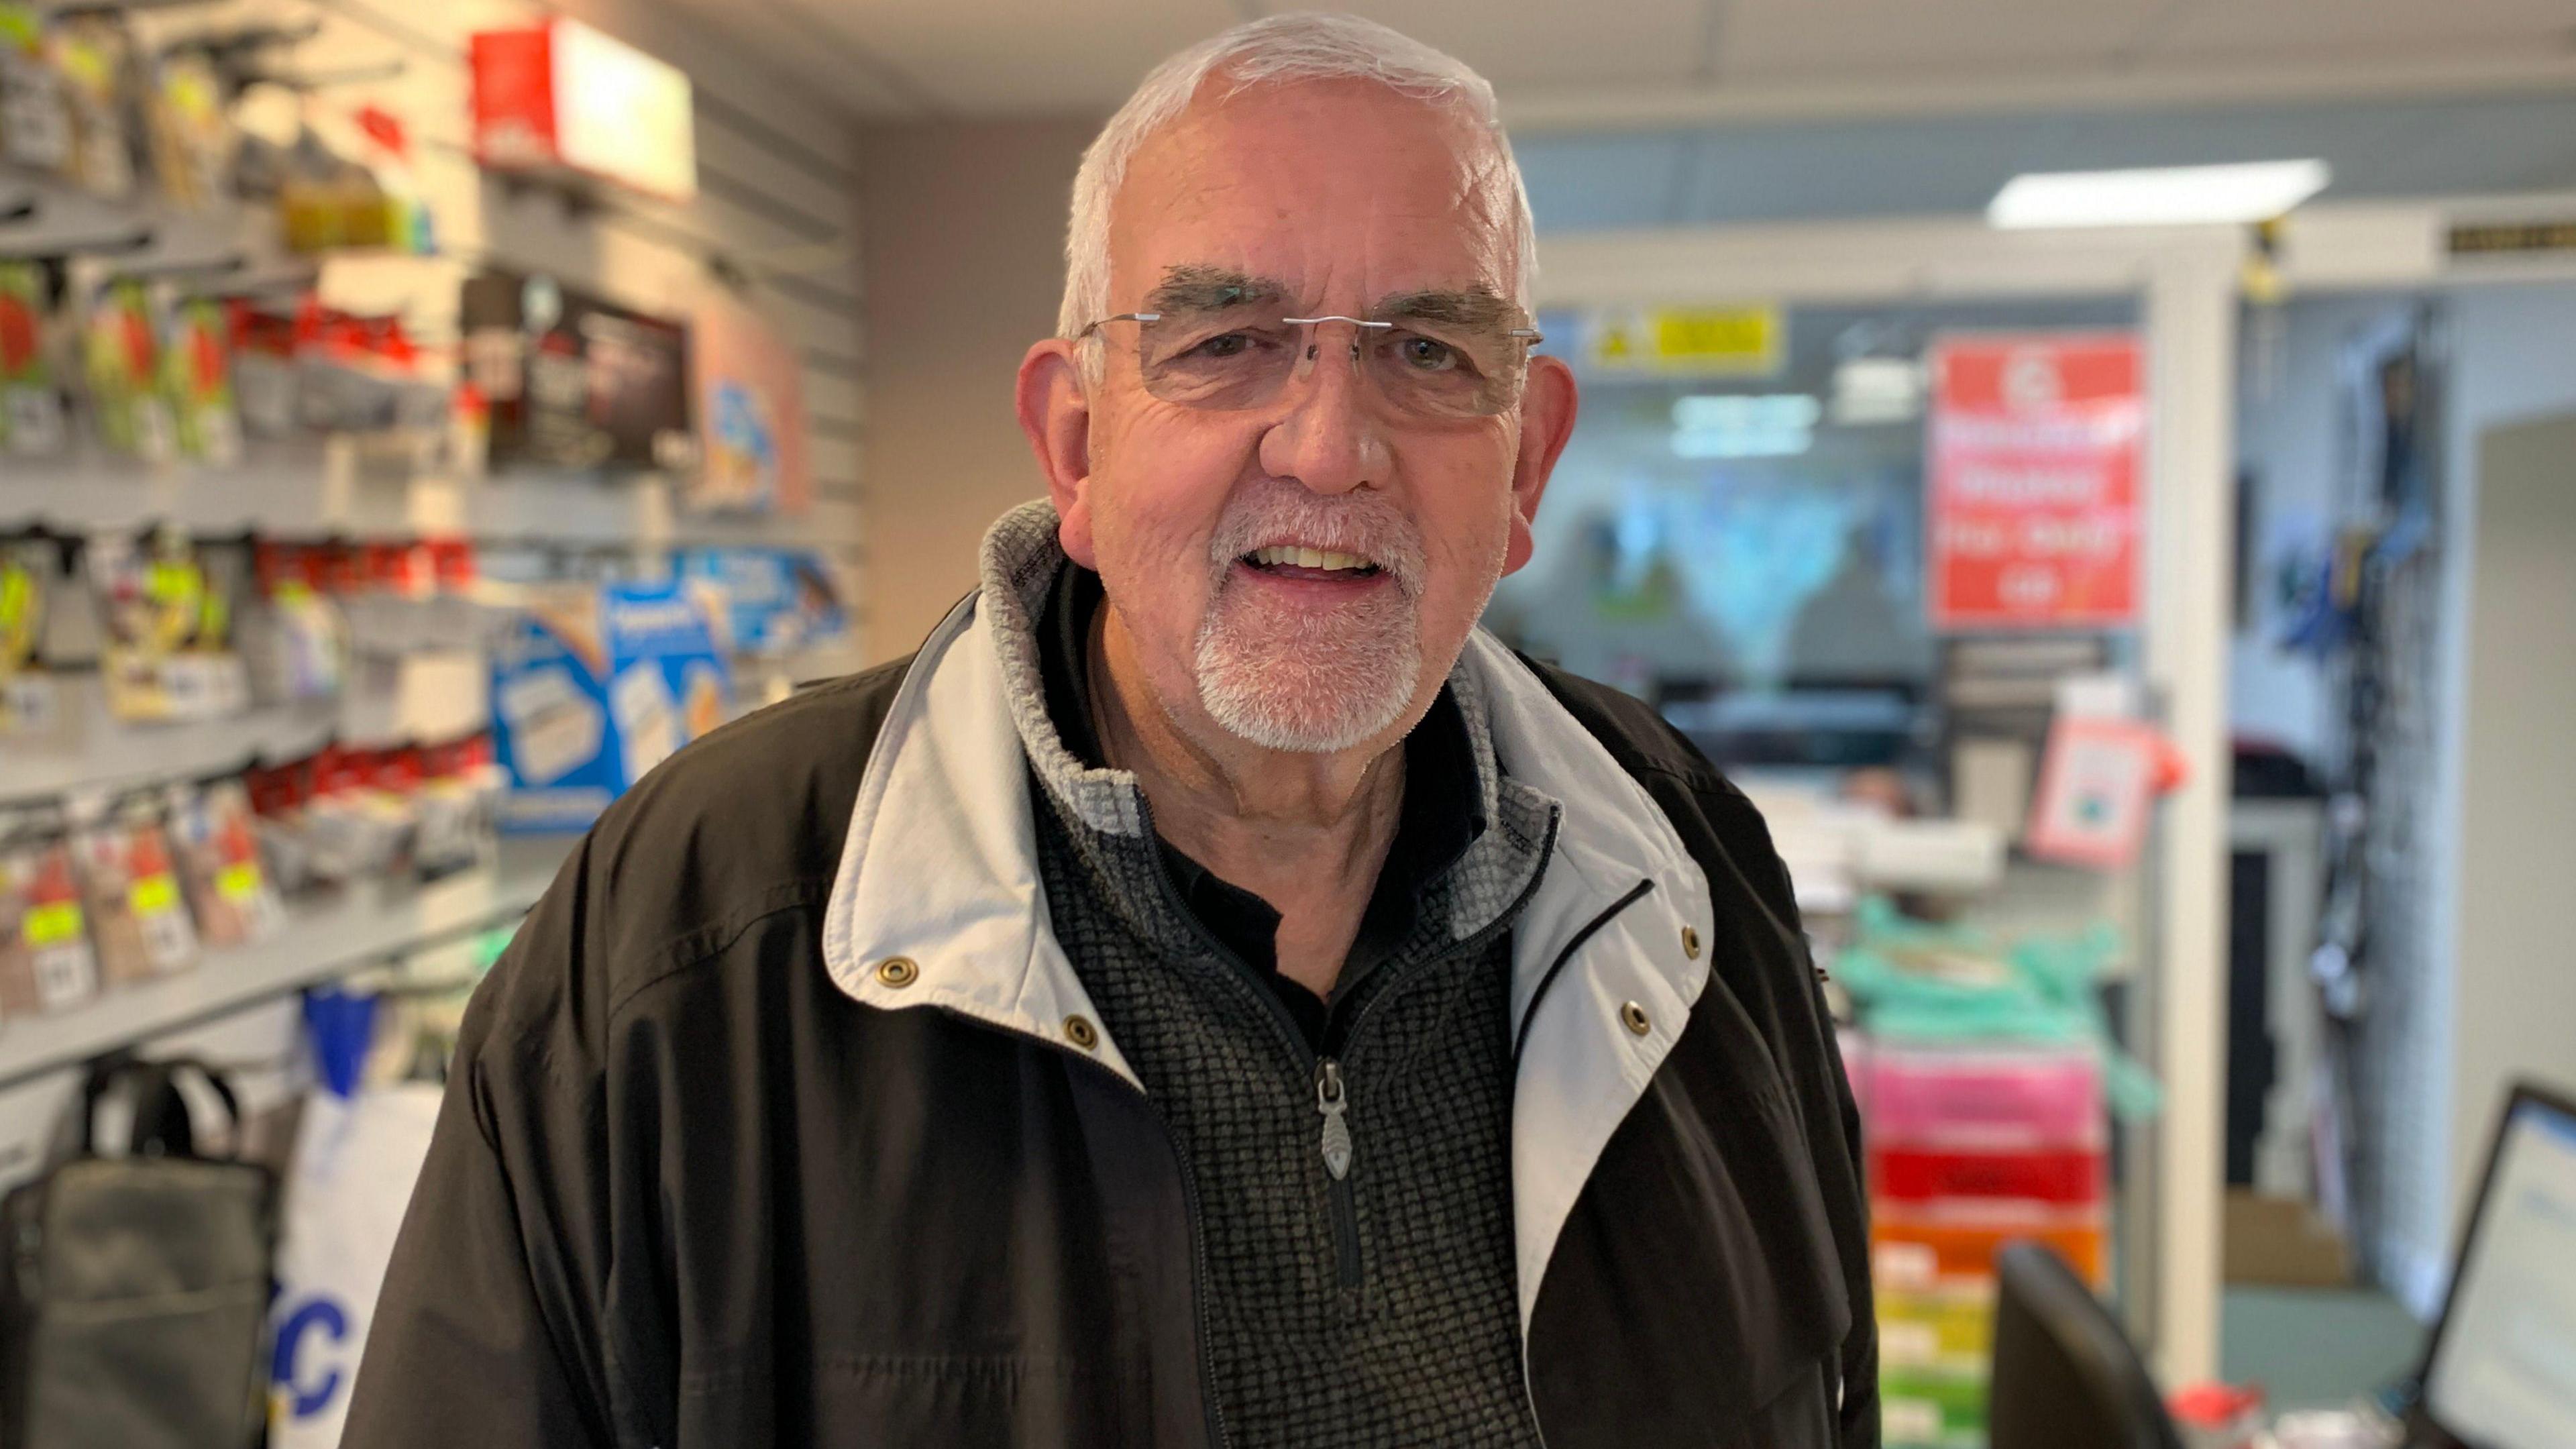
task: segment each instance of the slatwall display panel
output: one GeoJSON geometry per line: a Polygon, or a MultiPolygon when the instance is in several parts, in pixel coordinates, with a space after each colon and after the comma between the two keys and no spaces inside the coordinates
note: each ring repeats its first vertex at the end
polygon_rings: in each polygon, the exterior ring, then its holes
{"type": "MultiPolygon", "coordinates": [[[[861,489],[866,438],[854,127],[832,105],[738,52],[719,28],[639,0],[544,5],[522,0],[220,0],[135,14],[145,44],[264,22],[310,34],[273,54],[280,70],[315,80],[310,104],[337,116],[371,105],[399,118],[409,134],[411,180],[435,215],[436,256],[335,255],[321,271],[325,301],[365,312],[400,310],[420,341],[453,344],[461,282],[484,266],[555,273],[570,285],[640,310],[685,317],[698,299],[726,291],[761,314],[801,358],[815,498],[804,516],[695,518],[677,511],[667,482],[534,476],[351,485],[328,447],[254,446],[239,469],[143,471],[109,464],[15,467],[0,489],[0,526],[34,519],[73,529],[165,518],[217,533],[249,525],[302,536],[340,529],[361,537],[431,529],[651,552],[669,544],[787,544],[823,553],[854,614],[865,560],[861,489]],[[580,19],[690,73],[700,194],[683,205],[596,187],[573,199],[560,188],[484,175],[470,159],[468,39],[477,30],[528,25],[555,13],[580,19]]],[[[201,1043],[233,1065],[291,1060],[297,1029],[290,993],[303,982],[390,961],[454,953],[456,933],[510,918],[541,890],[554,865],[513,844],[497,867],[421,891],[360,892],[303,912],[283,937],[145,990],[117,992],[58,1016],[0,1021],[0,1187],[31,1175],[76,1078],[73,1060],[124,1042],[152,1051],[201,1043]]],[[[16,773],[52,788],[136,769],[131,742],[104,741],[75,758],[0,761],[0,788],[16,773]]],[[[272,708],[214,730],[204,748],[153,753],[192,767],[254,736],[265,746],[328,728],[272,708]]],[[[862,657],[853,644],[789,661],[800,679],[850,669],[862,657]]],[[[272,1104],[291,1079],[260,1071],[249,1076],[253,1109],[272,1104]]]]}

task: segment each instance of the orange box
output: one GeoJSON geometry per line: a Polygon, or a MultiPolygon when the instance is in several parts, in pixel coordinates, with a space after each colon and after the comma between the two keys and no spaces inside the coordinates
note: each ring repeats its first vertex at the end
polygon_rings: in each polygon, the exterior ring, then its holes
{"type": "Polygon", "coordinates": [[[1872,1223],[1873,1279],[1882,1288],[1904,1291],[1948,1281],[1992,1279],[1996,1254],[2005,1243],[2036,1240],[2060,1253],[2081,1277],[2098,1290],[2107,1284],[2108,1230],[2102,1216],[2092,1213],[2060,1215],[1992,1215],[1970,1214],[1906,1215],[1881,1211],[1872,1223]]]}

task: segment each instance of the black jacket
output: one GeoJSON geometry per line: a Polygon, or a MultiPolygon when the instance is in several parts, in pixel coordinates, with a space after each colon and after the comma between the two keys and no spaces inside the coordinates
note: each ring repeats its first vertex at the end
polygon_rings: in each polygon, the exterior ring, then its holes
{"type": "MultiPolygon", "coordinates": [[[[1189,1186],[1152,1105],[1100,1043],[997,1027],[944,990],[932,951],[919,951],[918,988],[840,964],[852,928],[833,909],[890,747],[929,687],[908,659],[810,690],[688,747],[617,804],[575,851],[469,1009],[442,1117],[383,1292],[345,1436],[349,1449],[806,1446],[1214,1446],[1203,1379],[1189,1186]]],[[[1659,1053],[1569,1195],[1523,1321],[1531,1400],[1550,1449],[1656,1445],[1862,1448],[1878,1444],[1875,1355],[1857,1121],[1782,867],[1749,803],[1642,703],[1543,667],[1545,691],[1660,808],[1707,884],[1706,985],[1654,1043],[1659,1053]]],[[[1631,907],[1607,897],[1551,954],[1522,1021],[1586,1031],[1579,949],[1631,907]]],[[[933,848],[943,822],[902,820],[878,854],[933,848]]],[[[949,910],[934,879],[924,911],[949,910]]]]}

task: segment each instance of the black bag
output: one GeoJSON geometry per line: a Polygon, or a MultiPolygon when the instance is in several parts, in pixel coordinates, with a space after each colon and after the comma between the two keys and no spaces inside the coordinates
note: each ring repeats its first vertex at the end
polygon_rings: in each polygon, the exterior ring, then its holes
{"type": "Polygon", "coordinates": [[[238,1104],[228,1084],[201,1063],[121,1060],[95,1066],[83,1090],[75,1151],[0,1202],[8,1265],[0,1290],[0,1449],[248,1449],[264,1437],[267,1327],[278,1220],[276,1178],[261,1165],[199,1156],[180,1077],[192,1074],[207,1082],[239,1128],[238,1104]],[[131,1086],[135,1114],[129,1156],[96,1154],[95,1119],[101,1099],[120,1085],[131,1086]]]}

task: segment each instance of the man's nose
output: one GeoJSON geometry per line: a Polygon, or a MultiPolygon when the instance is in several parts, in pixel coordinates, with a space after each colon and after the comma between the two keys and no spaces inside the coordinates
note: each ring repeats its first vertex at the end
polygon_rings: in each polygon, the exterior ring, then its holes
{"type": "Polygon", "coordinates": [[[1274,477],[1293,478],[1312,491],[1333,494],[1384,481],[1392,457],[1354,349],[1354,329],[1348,323],[1319,323],[1306,337],[1309,351],[1288,383],[1284,411],[1265,434],[1260,447],[1260,466],[1274,477]]]}

